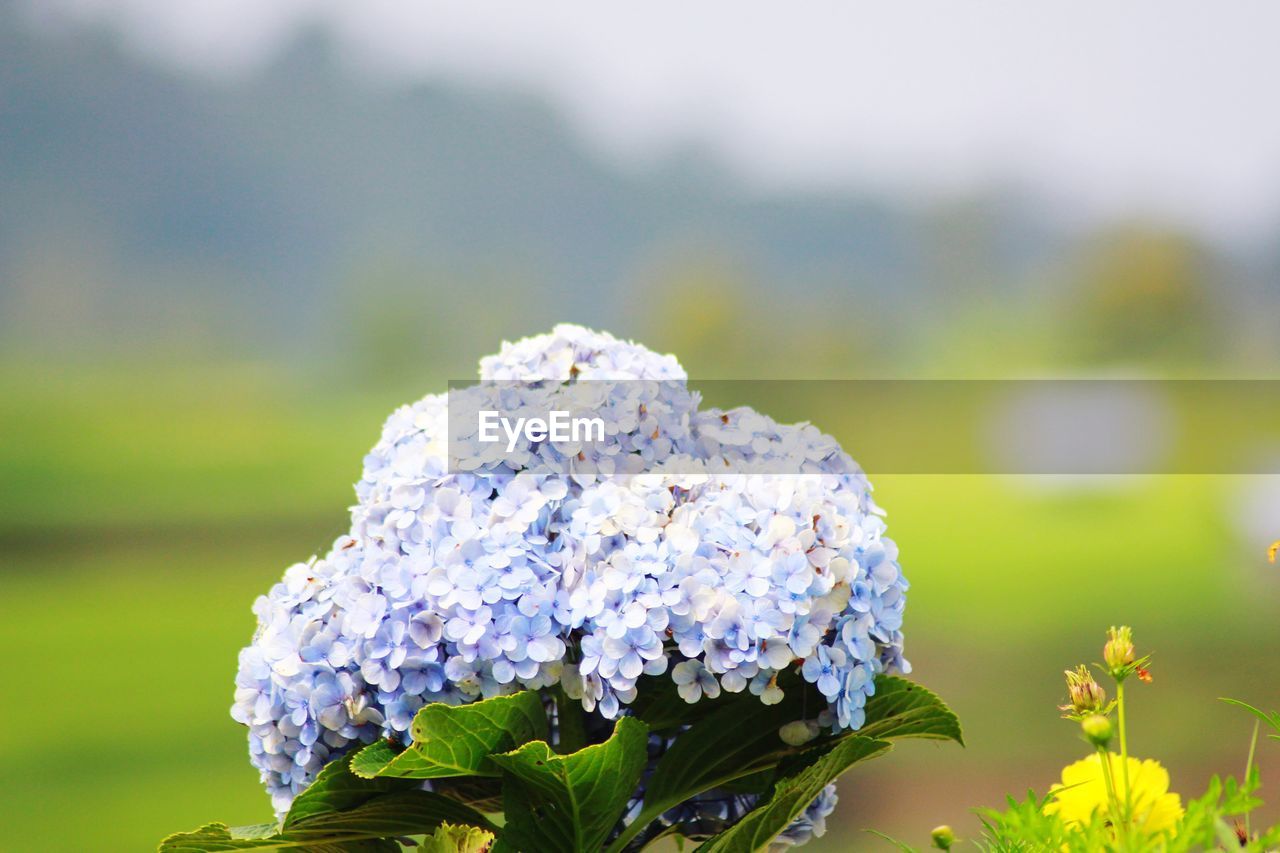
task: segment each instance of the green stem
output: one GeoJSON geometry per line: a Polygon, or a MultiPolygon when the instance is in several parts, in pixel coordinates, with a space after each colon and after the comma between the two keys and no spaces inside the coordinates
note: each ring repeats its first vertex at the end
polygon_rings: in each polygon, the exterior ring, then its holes
{"type": "Polygon", "coordinates": [[[556,687],[554,691],[558,723],[559,741],[557,745],[558,752],[567,755],[578,751],[586,746],[585,722],[581,703],[570,699],[561,687],[556,687]]]}
{"type": "Polygon", "coordinates": [[[1121,767],[1124,786],[1124,817],[1126,833],[1132,817],[1133,803],[1129,775],[1126,722],[1124,681],[1117,681],[1117,703],[1119,736],[1122,767],[1121,767]]]}
{"type": "Polygon", "coordinates": [[[1117,839],[1121,837],[1120,805],[1115,786],[1111,767],[1109,751],[1104,747],[1100,746],[1096,749],[1101,763],[1104,782],[1109,802],[1109,810],[1112,815],[1113,823],[1117,831],[1117,839]]]}
{"type": "Polygon", "coordinates": [[[1255,721],[1255,725],[1250,744],[1246,766],[1245,779],[1247,781],[1251,774],[1254,763],[1256,746],[1259,731],[1260,721],[1255,721]]]}
{"type": "MultiPolygon", "coordinates": [[[[1253,770],[1256,746],[1259,732],[1260,721],[1255,720],[1255,724],[1248,754],[1244,779],[1243,784],[1249,787],[1253,770]]],[[[1252,838],[1250,816],[1250,812],[1246,811],[1244,818],[1246,835],[1252,838]]]]}

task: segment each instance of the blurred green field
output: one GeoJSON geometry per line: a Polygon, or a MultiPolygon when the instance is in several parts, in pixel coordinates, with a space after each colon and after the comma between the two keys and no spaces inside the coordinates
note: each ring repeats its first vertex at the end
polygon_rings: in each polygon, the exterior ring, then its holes
{"type": "MultiPolygon", "coordinates": [[[[343,529],[361,459],[391,407],[443,382],[350,395],[251,369],[195,375],[64,374],[40,378],[0,375],[0,546],[1,639],[25,688],[7,696],[0,812],[4,850],[149,850],[161,835],[212,820],[246,823],[267,819],[270,808],[246,759],[243,730],[227,716],[237,651],[254,629],[249,607],[287,565],[327,546],[343,529]]],[[[838,819],[817,850],[883,849],[856,829],[874,826],[921,845],[932,825],[945,821],[971,833],[968,806],[998,804],[1004,791],[1043,790],[1083,748],[1057,714],[1062,668],[1098,658],[1103,628],[1120,620],[1135,625],[1142,646],[1156,651],[1156,682],[1135,692],[1133,750],[1166,761],[1182,794],[1198,794],[1208,772],[1238,772],[1242,768],[1250,723],[1213,697],[1231,695],[1279,708],[1277,608],[1280,577],[1264,560],[1265,541],[1247,541],[1228,515],[1243,481],[1218,477],[1166,477],[1087,485],[976,476],[877,477],[877,491],[913,586],[906,631],[916,677],[950,700],[966,725],[967,749],[915,743],[847,778],[838,819]]],[[[1263,748],[1263,772],[1280,767],[1275,743],[1263,748]]],[[[856,435],[838,435],[857,456],[856,435]]]]}

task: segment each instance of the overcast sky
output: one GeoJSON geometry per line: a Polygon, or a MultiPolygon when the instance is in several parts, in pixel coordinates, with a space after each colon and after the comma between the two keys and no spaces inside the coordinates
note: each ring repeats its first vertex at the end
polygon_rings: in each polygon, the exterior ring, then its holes
{"type": "Polygon", "coordinates": [[[1226,236],[1248,235],[1280,224],[1280,4],[1269,0],[1216,4],[1154,0],[1138,2],[846,2],[815,0],[794,4],[715,0],[623,4],[606,0],[488,0],[446,3],[395,0],[34,0],[46,11],[57,5],[83,17],[116,20],[140,49],[214,73],[236,72],[263,60],[305,19],[331,22],[353,59],[381,73],[520,85],[549,96],[600,148],[623,158],[650,157],[688,140],[708,144],[754,181],[800,185],[843,184],[908,192],[923,200],[997,182],[1029,186],[1079,211],[1107,215],[1142,212],[1184,219],[1226,236]]]}

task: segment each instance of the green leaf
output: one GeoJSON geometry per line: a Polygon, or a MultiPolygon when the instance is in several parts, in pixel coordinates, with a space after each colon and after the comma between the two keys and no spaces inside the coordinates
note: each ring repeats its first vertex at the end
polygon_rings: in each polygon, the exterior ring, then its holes
{"type": "Polygon", "coordinates": [[[814,750],[797,760],[794,771],[778,780],[767,800],[748,813],[742,820],[697,848],[697,853],[753,853],[764,848],[798,816],[827,785],[855,764],[876,757],[892,747],[888,742],[853,734],[842,739],[830,748],[824,747],[814,750]]]}
{"type": "MultiPolygon", "coordinates": [[[[1280,733],[1280,712],[1267,712],[1242,701],[1231,698],[1220,697],[1220,701],[1239,707],[1249,712],[1272,728],[1278,733],[1280,733]]],[[[1273,739],[1280,739],[1280,734],[1270,734],[1269,737],[1273,739]]]]}
{"type": "Polygon", "coordinates": [[[428,832],[444,822],[493,829],[488,820],[477,811],[453,799],[418,789],[417,782],[395,778],[361,779],[348,770],[355,757],[350,754],[325,766],[307,789],[297,796],[280,826],[268,824],[245,827],[229,827],[225,824],[208,824],[195,831],[173,835],[161,842],[160,853],[193,853],[200,851],[307,849],[311,853],[398,853],[400,846],[384,838],[428,832]]]}
{"type": "Polygon", "coordinates": [[[738,694],[679,736],[660,760],[646,785],[646,812],[660,808],[664,811],[707,789],[773,765],[781,758],[796,751],[781,740],[778,730],[781,726],[804,716],[804,706],[808,703],[814,714],[824,705],[805,694],[809,685],[796,679],[799,683],[786,689],[783,702],[771,706],[763,704],[758,697],[746,693],[738,694]]]}
{"type": "Polygon", "coordinates": [[[485,853],[491,849],[495,839],[494,833],[476,827],[441,824],[432,835],[427,837],[419,847],[419,853],[485,853]]]}
{"type": "Polygon", "coordinates": [[[1003,811],[985,808],[976,810],[983,827],[983,840],[973,842],[976,847],[991,853],[1023,853],[1027,851],[1062,851],[1066,853],[1084,853],[1088,851],[1115,849],[1115,839],[1109,820],[1100,809],[1088,823],[1077,823],[1068,828],[1058,814],[1045,814],[1044,807],[1052,799],[1052,795],[1037,796],[1034,791],[1028,790],[1024,799],[1019,800],[1010,795],[1006,797],[1007,808],[1003,811]]]}
{"type": "Polygon", "coordinates": [[[270,824],[236,827],[230,827],[226,824],[214,822],[190,832],[174,834],[162,840],[158,849],[162,853],[187,853],[187,851],[206,851],[268,849],[255,843],[267,840],[278,833],[278,825],[270,824]]]}
{"type": "Polygon", "coordinates": [[[493,754],[507,752],[528,742],[547,739],[547,719],[540,695],[535,690],[455,706],[441,703],[428,704],[419,710],[411,726],[413,744],[401,752],[385,741],[374,743],[360,752],[352,764],[352,772],[363,778],[388,777],[427,779],[476,775],[497,775],[498,770],[489,760],[493,754]]]}
{"type": "MultiPolygon", "coordinates": [[[[474,775],[435,779],[432,789],[483,811],[496,812],[502,811],[500,778],[474,775]]],[[[352,772],[361,778],[386,780],[396,778],[390,775],[378,776],[379,772],[405,751],[403,747],[385,739],[369,745],[354,756],[350,766],[352,772]]],[[[409,779],[400,779],[401,784],[409,783],[409,779]]]]}
{"type": "Polygon", "coordinates": [[[368,780],[354,776],[351,771],[354,755],[350,754],[324,766],[313,782],[295,798],[283,821],[284,828],[320,815],[347,810],[364,803],[375,797],[412,787],[407,783],[393,779],[368,780]]]}
{"type": "Polygon", "coordinates": [[[867,829],[863,831],[877,837],[896,848],[904,853],[917,853],[914,847],[891,836],[883,832],[872,829],[867,829]]]}
{"type": "Polygon", "coordinates": [[[501,777],[468,776],[433,780],[432,790],[450,798],[464,803],[482,812],[493,813],[502,811],[501,777]]]}
{"type": "Polygon", "coordinates": [[[271,825],[237,828],[230,828],[223,824],[209,824],[193,832],[173,835],[160,842],[159,853],[211,853],[215,851],[257,850],[305,850],[311,853],[398,853],[400,845],[385,839],[431,831],[442,823],[473,824],[489,830],[494,829],[483,816],[466,806],[442,796],[425,791],[413,790],[377,796],[353,808],[314,815],[278,829],[271,825]]]}
{"type": "Polygon", "coordinates": [[[620,818],[647,762],[648,726],[633,717],[620,718],[610,739],[568,755],[556,755],[545,742],[534,741],[509,754],[491,756],[494,763],[503,768],[506,823],[502,833],[502,847],[528,853],[596,853],[620,818]]]}
{"type": "Polygon", "coordinates": [[[885,739],[914,737],[953,740],[963,746],[963,736],[958,718],[933,692],[907,679],[895,676],[881,676],[876,679],[876,692],[868,701],[865,709],[866,719],[858,734],[869,737],[885,739]]]}
{"type": "Polygon", "coordinates": [[[398,756],[405,751],[403,747],[389,740],[381,739],[370,744],[357,752],[351,760],[350,767],[351,773],[362,779],[373,779],[398,756]]]}
{"type": "Polygon", "coordinates": [[[729,792],[737,793],[760,794],[765,793],[771,788],[776,775],[774,767],[766,769],[720,783],[716,788],[729,792]]]}
{"type": "MultiPolygon", "coordinates": [[[[714,710],[677,737],[672,747],[665,753],[646,784],[645,809],[609,849],[616,853],[665,811],[706,790],[734,785],[738,779],[751,778],[756,785],[782,761],[818,746],[831,746],[852,735],[844,734],[798,748],[785,744],[778,731],[786,723],[815,716],[828,704],[818,691],[792,671],[781,673],[777,679],[785,694],[782,702],[768,707],[749,693],[723,694],[714,710]]],[[[905,679],[893,676],[882,676],[876,680],[876,693],[866,702],[866,722],[856,735],[882,739],[906,737],[946,738],[962,742],[958,719],[935,694],[905,679]]],[[[669,711],[659,710],[650,719],[669,719],[669,711]]]]}

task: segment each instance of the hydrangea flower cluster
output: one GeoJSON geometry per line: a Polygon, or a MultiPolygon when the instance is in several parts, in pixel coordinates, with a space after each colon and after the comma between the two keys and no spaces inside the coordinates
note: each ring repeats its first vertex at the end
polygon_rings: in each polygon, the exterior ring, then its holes
{"type": "MultiPolygon", "coordinates": [[[[864,475],[833,439],[809,425],[782,425],[750,409],[702,410],[675,358],[575,326],[562,325],[545,335],[510,344],[481,362],[481,384],[458,395],[433,395],[393,413],[365,463],[349,530],[324,557],[295,565],[254,607],[260,627],[241,655],[233,717],[250,728],[250,756],[281,811],[328,760],[381,735],[408,740],[412,716],[427,702],[461,703],[523,689],[560,685],[588,711],[610,719],[626,712],[642,675],[670,677],[687,702],[746,689],[766,703],[781,701],[777,674],[796,665],[829,701],[820,721],[835,728],[858,728],[877,673],[910,670],[902,656],[902,618],[907,584],[864,475]],[[449,401],[506,409],[608,408],[609,440],[589,447],[525,441],[512,454],[500,446],[449,465],[449,401]]],[[[833,796],[816,802],[808,819],[811,832],[834,804],[833,796]]]]}

